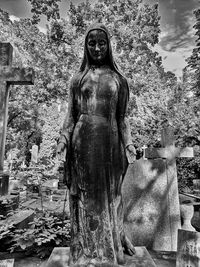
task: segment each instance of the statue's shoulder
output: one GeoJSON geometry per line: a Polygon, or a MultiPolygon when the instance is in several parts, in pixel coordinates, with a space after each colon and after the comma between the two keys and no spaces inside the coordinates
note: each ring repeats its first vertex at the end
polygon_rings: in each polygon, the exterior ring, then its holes
{"type": "Polygon", "coordinates": [[[80,72],[78,72],[74,74],[71,79],[70,82],[71,87],[76,88],[78,87],[82,76],[82,73],[80,72]]]}
{"type": "Polygon", "coordinates": [[[119,81],[120,86],[124,87],[128,87],[128,81],[126,77],[122,74],[120,73],[116,73],[118,81],[119,81]]]}

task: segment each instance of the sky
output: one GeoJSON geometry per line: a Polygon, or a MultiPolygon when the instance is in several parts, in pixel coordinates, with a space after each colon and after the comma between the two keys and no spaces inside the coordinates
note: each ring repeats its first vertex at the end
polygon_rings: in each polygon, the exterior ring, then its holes
{"type": "Polygon", "coordinates": [[[195,23],[195,17],[193,13],[194,10],[200,7],[200,0],[159,0],[159,11],[161,18],[161,29],[160,40],[159,45],[156,46],[156,50],[158,51],[163,58],[163,64],[165,67],[165,69],[175,72],[177,76],[181,76],[182,72],[182,68],[186,66],[185,59],[191,55],[192,50],[195,46],[195,30],[192,28],[195,23]]]}
{"type": "MultiPolygon", "coordinates": [[[[163,65],[166,71],[173,71],[179,78],[182,74],[182,70],[186,65],[185,59],[191,55],[192,50],[195,46],[195,32],[193,26],[195,23],[195,18],[193,14],[193,10],[200,7],[200,0],[146,0],[146,2],[153,3],[158,1],[159,7],[159,13],[161,17],[160,23],[161,29],[161,33],[159,39],[159,44],[156,45],[155,50],[159,52],[163,59],[163,65]]],[[[4,10],[9,12],[12,17],[31,17],[31,8],[30,3],[26,0],[0,0],[0,8],[4,10]]],[[[61,0],[60,6],[61,16],[65,16],[70,0],[61,0]]],[[[39,27],[44,27],[44,23],[43,19],[39,27]]],[[[73,0],[73,3],[80,2],[80,0],[73,0]]]]}

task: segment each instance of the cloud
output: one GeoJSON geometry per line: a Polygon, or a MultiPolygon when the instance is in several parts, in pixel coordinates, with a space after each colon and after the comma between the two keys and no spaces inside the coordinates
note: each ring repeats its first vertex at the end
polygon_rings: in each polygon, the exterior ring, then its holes
{"type": "Polygon", "coordinates": [[[163,32],[164,32],[160,37],[160,43],[159,43],[162,48],[167,51],[175,52],[177,49],[182,48],[194,47],[195,45],[195,30],[192,28],[195,22],[191,17],[188,13],[184,15],[184,21],[180,22],[179,23],[179,24],[174,26],[170,25],[165,25],[167,26],[163,27],[163,32]]]}
{"type": "MultiPolygon", "coordinates": [[[[15,21],[19,21],[20,19],[20,18],[14,15],[10,15],[9,17],[12,22],[15,21]]],[[[42,32],[46,34],[47,32],[47,31],[46,27],[45,27],[38,25],[37,24],[38,29],[42,32]]]]}
{"type": "Polygon", "coordinates": [[[191,55],[192,50],[193,49],[189,47],[187,48],[180,48],[173,52],[169,50],[169,51],[164,50],[163,47],[162,48],[159,44],[154,47],[154,48],[160,55],[162,58],[163,66],[166,72],[167,71],[173,71],[176,75],[176,76],[180,78],[182,75],[182,70],[187,64],[185,60],[187,58],[191,55]]]}
{"type": "Polygon", "coordinates": [[[41,26],[37,26],[41,33],[42,32],[46,34],[47,33],[47,29],[46,28],[41,26]]]}
{"type": "Polygon", "coordinates": [[[160,43],[159,43],[163,50],[168,51],[174,52],[180,48],[193,48],[195,45],[195,30],[192,28],[195,23],[195,18],[193,12],[194,9],[198,7],[198,0],[177,0],[175,1],[171,0],[170,2],[162,0],[160,0],[161,9],[161,28],[162,32],[160,36],[160,43]]]}
{"type": "Polygon", "coordinates": [[[10,15],[9,17],[12,22],[16,20],[17,21],[21,20],[20,19],[20,18],[14,15],[10,15]]]}

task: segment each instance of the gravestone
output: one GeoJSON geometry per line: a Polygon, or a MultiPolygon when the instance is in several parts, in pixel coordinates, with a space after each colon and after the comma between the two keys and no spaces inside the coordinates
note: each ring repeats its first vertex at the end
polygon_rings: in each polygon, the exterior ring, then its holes
{"type": "Polygon", "coordinates": [[[193,152],[192,148],[186,148],[182,149],[174,147],[174,137],[172,128],[164,128],[162,132],[162,148],[149,148],[145,149],[145,159],[140,159],[133,164],[129,165],[124,181],[122,191],[125,209],[124,220],[125,230],[127,235],[132,241],[135,246],[145,246],[149,249],[167,251],[176,251],[177,247],[177,230],[181,228],[180,217],[180,211],[178,193],[178,187],[176,167],[176,157],[193,157],[193,152]]]}
{"type": "Polygon", "coordinates": [[[0,221],[0,227],[4,225],[10,225],[12,224],[18,229],[30,228],[30,223],[34,220],[35,212],[27,209],[28,210],[22,210],[15,214],[5,219],[0,221]]]}
{"type": "Polygon", "coordinates": [[[31,162],[37,163],[38,161],[38,146],[37,145],[33,145],[31,151],[31,162]]]}
{"type": "Polygon", "coordinates": [[[9,174],[4,172],[3,168],[4,162],[5,147],[6,133],[7,124],[8,110],[9,90],[11,85],[28,85],[33,84],[33,70],[29,68],[16,68],[12,67],[12,59],[13,49],[10,43],[0,43],[0,195],[6,195],[8,192],[9,174]]]}
{"type": "Polygon", "coordinates": [[[200,233],[191,231],[183,230],[178,229],[178,245],[177,252],[176,267],[199,267],[200,265],[200,233]]]}

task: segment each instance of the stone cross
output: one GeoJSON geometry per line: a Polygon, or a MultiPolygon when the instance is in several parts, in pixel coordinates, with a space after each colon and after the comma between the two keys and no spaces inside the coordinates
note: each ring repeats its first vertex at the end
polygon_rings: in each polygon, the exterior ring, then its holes
{"type": "Polygon", "coordinates": [[[123,194],[125,210],[125,225],[126,231],[135,246],[139,246],[143,245],[150,249],[169,251],[176,251],[177,247],[177,233],[179,228],[181,228],[180,217],[180,212],[177,177],[176,162],[176,157],[193,157],[193,149],[188,147],[184,148],[178,148],[174,146],[175,141],[173,129],[169,127],[162,129],[161,136],[162,148],[145,148],[145,157],[147,160],[141,159],[129,166],[124,180],[123,189],[123,194]]]}
{"type": "Polygon", "coordinates": [[[164,127],[161,133],[161,142],[162,148],[149,148],[145,149],[145,157],[149,159],[162,158],[167,159],[170,161],[176,160],[176,157],[194,157],[193,147],[189,147],[181,148],[175,147],[175,141],[174,132],[172,127],[166,127],[165,129],[164,127]]]}
{"type": "Polygon", "coordinates": [[[10,43],[0,43],[0,177],[2,180],[3,171],[4,159],[5,147],[6,133],[7,123],[8,109],[8,105],[10,85],[29,85],[33,84],[33,70],[30,68],[17,68],[12,67],[12,59],[13,49],[10,43]]]}
{"type": "Polygon", "coordinates": [[[178,157],[194,157],[193,147],[189,147],[181,148],[175,147],[175,141],[174,132],[172,127],[167,127],[162,130],[161,135],[161,144],[164,148],[150,148],[146,149],[145,154],[148,159],[162,158],[166,160],[167,172],[167,182],[169,187],[168,190],[168,209],[170,222],[171,238],[170,236],[171,242],[171,246],[172,250],[177,250],[177,232],[180,227],[181,229],[180,218],[180,207],[179,203],[178,184],[177,178],[176,159],[178,157]]]}

